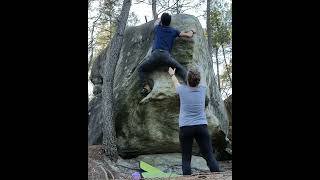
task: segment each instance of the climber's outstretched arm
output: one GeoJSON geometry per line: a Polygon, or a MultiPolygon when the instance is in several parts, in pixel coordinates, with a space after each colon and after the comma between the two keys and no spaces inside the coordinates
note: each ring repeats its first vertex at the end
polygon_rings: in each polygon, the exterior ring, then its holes
{"type": "Polygon", "coordinates": [[[154,23],[154,27],[158,25],[159,25],[161,20],[159,18],[157,19],[156,19],[154,23]]]}
{"type": "Polygon", "coordinates": [[[194,29],[191,30],[182,32],[178,35],[181,37],[186,37],[191,38],[193,35],[194,34],[196,33],[194,29]]]}
{"type": "Polygon", "coordinates": [[[176,68],[172,69],[170,66],[168,72],[171,77],[172,80],[174,84],[175,88],[177,88],[180,84],[178,80],[175,76],[175,72],[176,68]]]}

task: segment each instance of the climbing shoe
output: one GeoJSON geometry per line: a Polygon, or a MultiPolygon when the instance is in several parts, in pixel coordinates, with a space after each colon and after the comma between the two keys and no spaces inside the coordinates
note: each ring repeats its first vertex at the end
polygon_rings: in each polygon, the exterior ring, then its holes
{"type": "Polygon", "coordinates": [[[152,91],[145,88],[143,88],[140,93],[144,98],[146,96],[152,91]]]}

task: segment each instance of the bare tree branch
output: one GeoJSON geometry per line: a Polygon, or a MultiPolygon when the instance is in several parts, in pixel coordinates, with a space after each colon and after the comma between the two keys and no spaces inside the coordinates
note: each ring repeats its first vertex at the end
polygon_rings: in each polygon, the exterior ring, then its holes
{"type": "Polygon", "coordinates": [[[96,46],[93,46],[94,36],[93,38],[95,29],[96,26],[96,23],[100,18],[102,14],[103,13],[99,13],[99,15],[95,21],[93,22],[91,32],[91,41],[89,43],[91,46],[91,54],[90,59],[88,65],[88,73],[89,71],[93,61],[94,51],[94,47],[96,46]]]}
{"type": "Polygon", "coordinates": [[[141,1],[138,1],[132,4],[138,4],[143,3],[149,5],[153,5],[149,3],[148,3],[143,0],[139,0],[141,1]]]}
{"type": "Polygon", "coordinates": [[[94,19],[98,18],[98,16],[94,16],[92,17],[88,17],[88,20],[94,19]]]}
{"type": "Polygon", "coordinates": [[[186,3],[182,2],[183,3],[178,5],[182,6],[185,6],[191,4],[193,2],[184,2],[186,3]]]}
{"type": "Polygon", "coordinates": [[[157,11],[159,12],[164,8],[162,7],[157,11]]]}
{"type": "Polygon", "coordinates": [[[161,13],[166,11],[170,9],[174,9],[172,8],[180,1],[178,0],[174,3],[174,4],[167,8],[161,11],[160,10],[158,14],[162,14],[161,13]]]}
{"type": "Polygon", "coordinates": [[[160,3],[162,2],[160,0],[156,1],[159,3],[161,7],[164,7],[164,5],[160,3]]]}
{"type": "Polygon", "coordinates": [[[182,10],[181,11],[180,13],[184,13],[184,12],[194,8],[195,7],[190,7],[190,8],[182,10]]]}
{"type": "Polygon", "coordinates": [[[197,18],[201,17],[205,17],[205,14],[200,15],[196,16],[197,18]]]}
{"type": "Polygon", "coordinates": [[[103,13],[99,13],[99,15],[95,21],[94,20],[93,25],[95,25],[95,24],[100,18],[102,14],[103,13]]]}
{"type": "MultiPolygon", "coordinates": [[[[160,0],[157,0],[158,4],[159,2],[160,8],[158,11],[159,12],[163,9],[166,7],[166,6],[162,4],[160,0]]],[[[159,13],[159,14],[160,14],[161,13],[159,13]]]]}
{"type": "Polygon", "coordinates": [[[92,48],[93,45],[94,47],[95,43],[96,45],[95,40],[91,41],[90,41],[88,45],[88,49],[92,48]]]}

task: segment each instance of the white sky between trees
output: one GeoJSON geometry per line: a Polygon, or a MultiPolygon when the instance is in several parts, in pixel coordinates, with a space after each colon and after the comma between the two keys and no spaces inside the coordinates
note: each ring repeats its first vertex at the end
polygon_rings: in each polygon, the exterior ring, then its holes
{"type": "MultiPolygon", "coordinates": [[[[145,23],[145,17],[146,15],[148,21],[151,21],[153,18],[151,5],[146,5],[148,4],[142,3],[136,4],[136,0],[132,0],[132,5],[130,9],[130,13],[133,12],[137,15],[139,22],[135,25],[138,26],[145,23]]],[[[205,0],[198,9],[191,9],[184,12],[184,14],[189,14],[197,17],[202,26],[203,29],[206,29],[206,21],[205,16],[203,16],[206,10],[206,2],[205,0]]],[[[88,82],[88,90],[90,95],[92,94],[93,86],[91,82],[88,82]]],[[[224,63],[219,65],[219,73],[221,76],[221,74],[224,70],[224,63]]],[[[220,53],[218,59],[219,57],[219,61],[223,61],[223,57],[222,53],[220,53]]],[[[98,3],[94,1],[91,5],[93,7],[97,7],[98,3]]],[[[216,64],[213,64],[213,67],[215,75],[217,74],[216,68],[216,64]]],[[[226,54],[226,58],[229,64],[230,55],[231,54],[226,54]]],[[[96,12],[89,12],[88,11],[88,16],[96,14],[96,12]]],[[[231,0],[221,0],[225,2],[231,3],[231,0]]],[[[89,26],[93,23],[89,21],[88,24],[89,26]]],[[[157,15],[160,19],[161,15],[161,14],[157,15]]],[[[215,61],[215,56],[213,56],[213,61],[215,61]]],[[[226,98],[222,96],[224,100],[226,98]]],[[[195,4],[195,1],[192,2],[195,4]]]]}

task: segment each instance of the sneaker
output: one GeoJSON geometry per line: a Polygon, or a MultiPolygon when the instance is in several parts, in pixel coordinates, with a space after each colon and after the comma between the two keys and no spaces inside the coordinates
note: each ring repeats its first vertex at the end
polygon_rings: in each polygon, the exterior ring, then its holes
{"type": "Polygon", "coordinates": [[[150,90],[145,89],[147,88],[143,88],[140,93],[141,95],[145,97],[146,96],[152,91],[150,90]]]}

